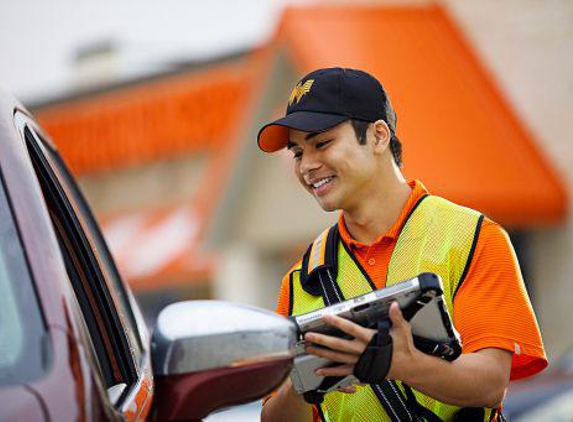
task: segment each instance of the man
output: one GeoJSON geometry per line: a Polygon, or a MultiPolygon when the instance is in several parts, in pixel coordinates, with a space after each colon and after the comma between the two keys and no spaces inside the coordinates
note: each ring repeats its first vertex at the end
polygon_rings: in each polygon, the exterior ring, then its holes
{"type": "MultiPolygon", "coordinates": [[[[304,257],[284,277],[276,310],[283,315],[303,313],[404,280],[426,271],[439,274],[444,284],[444,297],[463,344],[463,354],[453,363],[422,353],[414,346],[410,326],[395,303],[390,310],[393,351],[386,379],[367,385],[357,385],[326,395],[323,404],[312,407],[295,393],[289,380],[264,403],[262,420],[287,421],[320,419],[341,421],[416,420],[497,420],[508,381],[526,377],[543,370],[547,364],[539,331],[508,236],[500,226],[477,212],[429,194],[420,181],[406,181],[400,170],[402,162],[401,144],[396,135],[396,117],[385,91],[374,77],[359,70],[333,68],[314,71],[300,80],[290,96],[286,116],[263,127],[259,133],[258,144],[263,151],[272,152],[286,147],[293,153],[295,176],[325,211],[341,210],[338,225],[324,231],[310,246],[304,257]]],[[[325,321],[349,334],[352,339],[346,340],[316,333],[306,334],[309,353],[335,361],[341,365],[318,370],[317,375],[342,376],[351,374],[376,332],[340,318],[330,317],[325,321]]]]}

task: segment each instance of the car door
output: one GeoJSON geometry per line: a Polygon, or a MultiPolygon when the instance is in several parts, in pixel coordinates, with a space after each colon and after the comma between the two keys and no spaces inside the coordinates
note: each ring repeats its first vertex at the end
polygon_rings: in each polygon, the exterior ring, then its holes
{"type": "Polygon", "coordinates": [[[123,419],[136,420],[144,419],[149,411],[153,388],[146,329],[138,307],[128,287],[123,283],[96,222],[72,175],[51,142],[31,118],[19,116],[26,123],[20,124],[30,158],[38,179],[47,205],[67,271],[83,319],[82,323],[87,329],[89,345],[95,356],[97,370],[94,375],[99,378],[107,393],[106,405],[113,410],[107,414],[114,414],[123,419]]]}
{"type": "MultiPolygon", "coordinates": [[[[269,311],[221,302],[183,302],[167,308],[160,314],[152,343],[156,375],[152,376],[149,342],[143,320],[131,293],[121,280],[96,223],[72,176],[53,145],[24,108],[8,95],[0,91],[0,170],[9,206],[19,240],[35,298],[20,301],[37,311],[40,324],[35,336],[40,344],[30,346],[39,358],[38,367],[28,381],[17,388],[4,389],[0,402],[0,410],[7,408],[5,399],[14,403],[16,412],[10,411],[8,420],[194,420],[200,420],[217,409],[254,400],[272,391],[283,381],[290,371],[297,333],[293,322],[269,311]]],[[[17,332],[5,337],[12,347],[5,349],[15,363],[17,332]]],[[[21,288],[25,282],[23,269],[13,285],[21,288]]],[[[32,339],[33,330],[26,328],[28,339],[32,339]]],[[[4,303],[15,302],[7,297],[4,303]]]]}
{"type": "Polygon", "coordinates": [[[44,417],[41,400],[26,386],[45,375],[46,370],[45,359],[42,352],[46,329],[27,262],[26,255],[14,217],[14,212],[6,191],[2,169],[0,169],[0,420],[40,420],[44,417]]]}

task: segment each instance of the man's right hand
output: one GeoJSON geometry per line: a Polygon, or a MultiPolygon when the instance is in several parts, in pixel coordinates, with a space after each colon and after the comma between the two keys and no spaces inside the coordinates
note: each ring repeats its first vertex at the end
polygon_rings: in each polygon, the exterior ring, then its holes
{"type": "MultiPolygon", "coordinates": [[[[261,417],[261,421],[312,421],[312,406],[305,401],[303,397],[296,392],[289,376],[279,388],[277,394],[268,399],[263,406],[261,417]]],[[[337,390],[342,393],[352,394],[357,391],[356,386],[348,386],[337,390]]]]}
{"type": "Polygon", "coordinates": [[[283,421],[287,422],[296,421],[312,421],[313,417],[312,406],[305,402],[302,396],[298,395],[295,391],[289,376],[281,386],[277,394],[268,399],[263,406],[261,416],[261,421],[267,421],[278,422],[283,421]]]}

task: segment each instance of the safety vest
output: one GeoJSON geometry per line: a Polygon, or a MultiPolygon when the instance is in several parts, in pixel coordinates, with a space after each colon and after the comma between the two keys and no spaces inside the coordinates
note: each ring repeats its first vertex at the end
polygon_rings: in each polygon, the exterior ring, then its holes
{"type": "MultiPolygon", "coordinates": [[[[423,272],[433,272],[441,277],[444,289],[444,296],[449,312],[453,316],[453,300],[463,282],[469,268],[484,216],[476,211],[457,205],[437,196],[424,195],[413,208],[402,229],[389,263],[386,286],[414,277],[423,272]]],[[[303,258],[301,265],[290,273],[291,292],[290,305],[290,315],[296,315],[306,313],[368,292],[377,288],[351,252],[340,238],[337,225],[322,232],[309,247],[303,258]]],[[[375,385],[357,386],[357,393],[349,394],[334,392],[327,394],[318,409],[322,419],[326,421],[389,421],[418,420],[422,417],[427,420],[453,420],[461,408],[440,402],[417,391],[398,381],[386,381],[375,385]]],[[[491,420],[496,412],[492,409],[466,409],[464,411],[464,420],[491,420]]]]}

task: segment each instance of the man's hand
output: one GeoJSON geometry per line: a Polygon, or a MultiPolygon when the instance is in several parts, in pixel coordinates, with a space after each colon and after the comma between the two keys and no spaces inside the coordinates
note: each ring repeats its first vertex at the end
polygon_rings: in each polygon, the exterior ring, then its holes
{"type": "MultiPolygon", "coordinates": [[[[442,402],[463,407],[497,407],[503,398],[509,379],[513,355],[510,351],[494,348],[485,348],[472,353],[464,354],[454,361],[449,362],[434,356],[426,355],[415,348],[410,325],[403,317],[397,303],[392,303],[389,313],[392,326],[390,331],[393,341],[393,354],[387,378],[402,381],[421,392],[442,402]]],[[[317,369],[316,374],[323,376],[345,376],[353,374],[354,365],[376,331],[365,328],[345,319],[334,316],[326,316],[324,321],[350,335],[352,339],[342,339],[317,333],[306,333],[305,340],[328,349],[308,345],[307,352],[343,364],[335,367],[317,369]]]]}
{"type": "Polygon", "coordinates": [[[283,382],[276,394],[268,399],[263,406],[261,416],[261,420],[264,422],[268,421],[277,422],[283,421],[288,422],[292,421],[309,422],[313,420],[313,413],[310,405],[305,402],[302,397],[295,392],[290,377],[283,382]]]}
{"type": "Polygon", "coordinates": [[[328,324],[339,329],[354,338],[350,339],[343,339],[323,334],[310,332],[305,335],[305,340],[313,345],[306,346],[306,352],[335,362],[341,363],[341,365],[332,367],[323,368],[316,370],[316,374],[322,376],[346,376],[352,374],[354,366],[358,359],[365,349],[375,331],[360,326],[348,320],[335,316],[324,316],[323,321],[328,324]]]}
{"type": "MultiPolygon", "coordinates": [[[[339,329],[353,338],[351,339],[343,339],[318,333],[309,333],[305,334],[305,340],[316,345],[323,346],[327,348],[307,346],[306,351],[311,354],[343,364],[339,366],[317,369],[316,374],[322,376],[345,376],[353,374],[354,366],[372,338],[376,331],[372,329],[365,328],[346,319],[329,315],[323,318],[324,322],[339,329]]],[[[397,379],[406,371],[412,359],[417,351],[413,342],[410,324],[404,319],[397,303],[392,303],[389,314],[392,325],[390,333],[393,339],[393,354],[388,378],[397,379]]]]}
{"type": "Polygon", "coordinates": [[[395,302],[390,305],[389,314],[392,325],[390,332],[393,342],[393,350],[390,369],[387,375],[387,379],[398,380],[407,380],[410,375],[413,361],[422,353],[415,347],[413,339],[411,326],[409,322],[405,320],[397,302],[395,302]]]}

